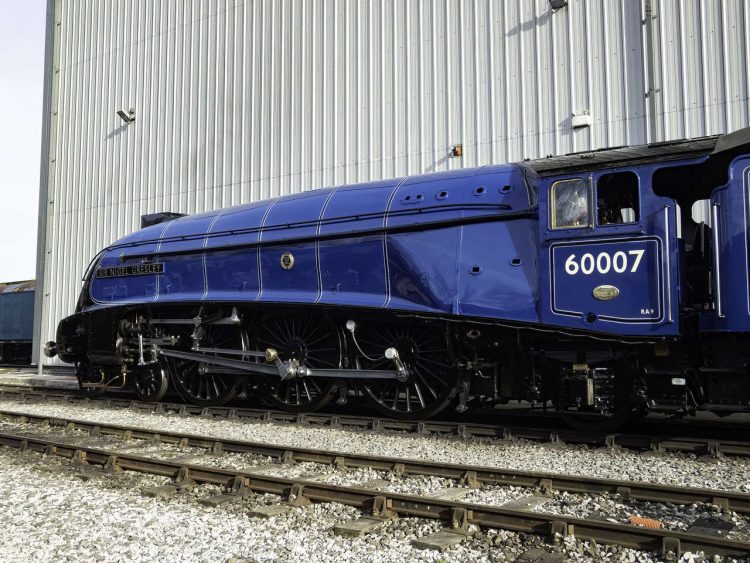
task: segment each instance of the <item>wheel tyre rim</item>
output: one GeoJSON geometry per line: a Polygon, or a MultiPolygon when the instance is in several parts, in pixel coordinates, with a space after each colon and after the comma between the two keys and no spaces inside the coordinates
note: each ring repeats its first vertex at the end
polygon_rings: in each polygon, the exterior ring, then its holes
{"type": "MultiPolygon", "coordinates": [[[[269,348],[276,349],[282,361],[296,359],[308,367],[334,369],[342,367],[342,350],[341,341],[335,326],[328,322],[311,315],[291,316],[280,315],[265,318],[258,328],[257,346],[260,351],[269,348]]],[[[318,378],[300,378],[287,381],[280,381],[271,377],[266,380],[266,390],[263,397],[272,405],[294,412],[319,409],[330,401],[336,392],[337,386],[335,381],[318,378]]]]}
{"type": "Polygon", "coordinates": [[[136,392],[140,399],[148,402],[161,400],[166,392],[167,388],[167,377],[163,367],[157,365],[143,368],[136,373],[134,377],[134,385],[136,392]]]}
{"type": "MultiPolygon", "coordinates": [[[[231,375],[209,374],[199,374],[199,363],[188,360],[170,359],[168,363],[170,375],[180,396],[187,401],[200,406],[218,406],[231,400],[238,394],[239,388],[235,377],[231,375]]],[[[204,346],[209,347],[237,349],[247,350],[247,335],[242,331],[238,331],[237,327],[231,326],[226,327],[209,325],[206,329],[204,346]]]]}
{"type": "Polygon", "coordinates": [[[364,361],[370,369],[393,369],[392,361],[382,358],[383,351],[390,346],[396,348],[402,361],[409,371],[409,378],[404,382],[393,379],[364,381],[362,385],[366,393],[373,401],[378,409],[393,417],[407,419],[433,416],[447,407],[455,395],[458,379],[445,343],[445,334],[439,326],[410,326],[392,325],[378,328],[361,327],[357,339],[367,356],[380,358],[373,362],[364,361]]]}

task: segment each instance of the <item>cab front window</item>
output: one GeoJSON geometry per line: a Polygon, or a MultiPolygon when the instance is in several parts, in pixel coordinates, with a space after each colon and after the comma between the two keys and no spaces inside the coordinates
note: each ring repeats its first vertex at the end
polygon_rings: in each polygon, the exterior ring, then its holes
{"type": "Polygon", "coordinates": [[[580,178],[557,181],[552,187],[551,196],[551,225],[553,229],[587,228],[591,223],[589,185],[587,181],[580,178]]]}

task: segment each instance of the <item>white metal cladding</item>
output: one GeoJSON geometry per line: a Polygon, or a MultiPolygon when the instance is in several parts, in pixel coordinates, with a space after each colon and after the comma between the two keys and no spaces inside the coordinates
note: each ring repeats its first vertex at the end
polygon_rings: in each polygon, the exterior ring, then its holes
{"type": "Polygon", "coordinates": [[[685,0],[678,2],[671,0],[644,0],[653,10],[647,21],[654,35],[652,59],[653,63],[653,78],[652,139],[657,140],[688,138],[729,132],[748,125],[750,120],[750,3],[746,0],[685,0]]]}
{"type": "Polygon", "coordinates": [[[40,243],[40,342],[53,338],[57,321],[72,312],[85,266],[101,247],[138,227],[140,214],[162,211],[191,213],[321,186],[501,162],[722,131],[748,124],[747,103],[708,104],[715,94],[725,101],[737,90],[747,100],[747,8],[743,1],[674,3],[670,0],[570,0],[568,6],[554,13],[546,0],[80,0],[49,0],[55,17],[48,114],[49,146],[41,187],[48,211],[40,243]],[[115,111],[135,109],[135,122],[124,126],[115,111]],[[591,126],[573,129],[573,115],[591,115],[591,126]],[[450,145],[463,143],[464,157],[448,158],[450,145]],[[697,26],[703,31],[697,47],[687,31],[697,26]],[[683,110],[695,100],[710,110],[683,110]],[[722,91],[715,79],[732,83],[722,91]]]}

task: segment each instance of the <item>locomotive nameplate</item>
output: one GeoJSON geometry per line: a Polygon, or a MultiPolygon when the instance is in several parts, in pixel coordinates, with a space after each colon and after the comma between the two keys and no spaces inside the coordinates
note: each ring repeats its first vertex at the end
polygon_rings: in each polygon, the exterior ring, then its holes
{"type": "Polygon", "coordinates": [[[98,268],[96,272],[96,278],[108,278],[132,276],[147,275],[160,274],[164,273],[164,263],[146,263],[148,264],[143,264],[128,266],[120,266],[105,268],[98,268]]]}
{"type": "Polygon", "coordinates": [[[620,290],[616,287],[612,285],[601,285],[594,288],[592,292],[593,297],[599,300],[604,301],[614,299],[620,295],[620,290]]]}

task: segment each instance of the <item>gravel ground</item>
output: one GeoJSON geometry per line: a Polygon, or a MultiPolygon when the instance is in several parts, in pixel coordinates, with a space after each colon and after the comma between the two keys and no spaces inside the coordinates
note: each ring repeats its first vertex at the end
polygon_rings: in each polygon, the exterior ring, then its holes
{"type": "Polygon", "coordinates": [[[203,486],[160,500],[141,495],[140,488],[166,483],[167,479],[126,472],[111,476],[91,467],[83,470],[60,458],[28,452],[21,454],[3,447],[0,451],[0,513],[4,531],[0,538],[0,561],[214,561],[227,562],[306,561],[461,562],[467,561],[496,562],[513,561],[530,550],[555,553],[561,561],[583,561],[600,560],[626,562],[659,560],[646,553],[603,546],[567,538],[558,546],[547,545],[542,538],[502,531],[479,531],[476,536],[443,552],[418,550],[411,546],[411,540],[439,530],[441,523],[417,519],[399,519],[364,537],[352,539],[333,535],[332,526],[360,516],[356,509],[336,504],[319,504],[295,508],[287,515],[268,519],[251,518],[248,513],[255,506],[277,503],[280,499],[272,495],[260,495],[245,501],[214,508],[200,506],[195,500],[218,493],[219,487],[203,486]]]}
{"type": "MultiPolygon", "coordinates": [[[[334,469],[327,465],[308,462],[289,464],[281,464],[268,457],[249,454],[233,454],[213,455],[200,448],[185,448],[170,444],[152,443],[142,440],[123,441],[120,437],[107,435],[93,438],[87,432],[59,427],[0,420],[0,430],[50,439],[59,439],[71,444],[111,448],[117,451],[134,451],[143,456],[164,459],[185,459],[207,466],[242,471],[261,468],[262,473],[287,478],[316,479],[327,483],[348,486],[360,486],[375,480],[382,481],[379,490],[390,493],[429,496],[446,489],[457,488],[466,493],[460,499],[470,503],[500,506],[512,501],[533,496],[536,492],[530,488],[495,485],[487,485],[475,490],[464,489],[454,480],[430,476],[408,476],[398,477],[391,472],[360,468],[334,469]]],[[[562,491],[556,491],[532,509],[539,511],[583,518],[597,518],[616,523],[629,523],[631,515],[659,520],[666,529],[685,531],[699,518],[710,521],[721,520],[731,523],[733,528],[727,537],[737,541],[750,542],[750,529],[747,518],[738,514],[722,512],[718,507],[698,504],[684,505],[630,501],[617,496],[572,494],[562,491]]]]}
{"type": "MultiPolygon", "coordinates": [[[[213,455],[200,448],[182,448],[175,445],[155,443],[143,440],[125,441],[116,436],[91,437],[87,431],[68,430],[63,427],[0,420],[0,430],[50,439],[58,439],[71,444],[110,448],[116,451],[132,450],[143,456],[165,459],[185,459],[207,466],[244,471],[258,469],[263,473],[286,478],[314,479],[337,485],[360,486],[374,480],[380,481],[379,490],[386,492],[425,496],[433,495],[440,491],[455,489],[463,493],[461,500],[471,503],[500,506],[519,499],[529,499],[538,492],[528,488],[497,485],[487,485],[475,490],[464,489],[454,480],[429,476],[397,476],[390,472],[361,468],[334,469],[327,465],[308,462],[292,464],[281,464],[268,457],[249,454],[233,454],[213,455]]],[[[534,497],[542,502],[520,508],[584,518],[593,518],[618,523],[628,524],[632,515],[659,520],[664,528],[684,532],[698,519],[728,522],[734,527],[727,537],[737,541],[750,542],[750,527],[746,518],[735,513],[722,512],[718,507],[698,504],[684,505],[630,501],[617,496],[573,494],[557,490],[549,497],[534,497]]]]}
{"type": "Polygon", "coordinates": [[[170,431],[209,435],[217,439],[247,440],[291,447],[312,447],[356,454],[368,454],[453,463],[473,464],[489,467],[585,475],[606,478],[750,492],[750,460],[743,458],[712,458],[683,453],[643,454],[627,450],[594,449],[585,446],[538,443],[520,440],[465,439],[400,433],[314,427],[294,424],[208,419],[188,415],[144,413],[133,410],[108,408],[93,404],[26,404],[11,400],[0,400],[0,408],[16,412],[64,418],[74,418],[95,422],[138,426],[158,432],[170,431]]]}
{"type": "Polygon", "coordinates": [[[643,501],[635,501],[602,495],[579,495],[560,491],[556,491],[553,497],[545,504],[536,508],[537,511],[580,517],[598,517],[617,523],[627,523],[632,515],[659,520],[666,529],[681,531],[687,530],[697,519],[731,522],[734,528],[727,536],[728,539],[750,543],[750,527],[747,518],[734,512],[725,512],[715,506],[698,504],[680,505],[669,503],[655,503],[643,501]]]}
{"type": "MultiPolygon", "coordinates": [[[[5,450],[0,451],[0,513],[6,532],[0,542],[0,560],[113,560],[288,561],[306,559],[317,561],[467,561],[511,561],[530,550],[555,553],[563,561],[659,561],[649,554],[566,538],[560,547],[550,546],[539,537],[494,530],[478,531],[475,537],[445,552],[421,551],[412,548],[410,540],[440,529],[441,523],[416,519],[402,519],[365,538],[351,539],[332,535],[332,526],[360,515],[357,510],[337,504],[315,505],[296,509],[289,515],[268,520],[248,519],[248,509],[259,504],[276,504],[281,498],[263,494],[243,503],[210,509],[197,504],[195,499],[218,494],[219,487],[203,486],[169,499],[157,501],[140,495],[139,488],[166,483],[166,479],[128,473],[110,477],[95,469],[86,472],[94,476],[81,481],[59,473],[78,471],[67,461],[31,453],[19,454],[5,450]],[[67,479],[64,492],[59,490],[60,479],[67,479]],[[220,541],[229,536],[233,542],[220,541]]],[[[88,433],[57,427],[0,420],[0,430],[60,439],[69,443],[138,451],[139,455],[164,458],[199,456],[198,464],[246,470],[264,464],[275,476],[311,478],[342,485],[360,485],[378,478],[391,482],[382,489],[394,493],[429,495],[443,488],[456,487],[456,481],[432,477],[398,478],[391,473],[364,469],[334,470],[328,466],[313,463],[279,464],[266,457],[244,454],[206,455],[204,450],[137,440],[126,442],[111,436],[92,438],[88,433]]],[[[684,529],[695,517],[719,516],[703,506],[679,507],[658,504],[621,502],[617,498],[574,495],[558,492],[538,510],[579,516],[606,515],[611,521],[628,521],[630,514],[659,518],[667,528],[684,529]]],[[[202,422],[210,428],[229,425],[235,431],[237,422],[142,414],[124,410],[113,413],[96,407],[67,405],[77,412],[45,413],[51,417],[90,418],[84,415],[126,415],[128,419],[120,424],[139,424],[142,417],[157,425],[156,417],[167,419],[169,424],[202,422]]],[[[529,488],[490,486],[469,492],[462,500],[497,505],[532,494],[529,488]]],[[[730,513],[737,527],[731,539],[748,540],[746,521],[730,513]]],[[[452,446],[491,447],[490,443],[447,440],[452,446]]],[[[372,433],[346,431],[370,443],[372,433]]],[[[281,431],[314,429],[274,424],[281,431]]],[[[240,428],[263,428],[269,425],[240,423],[240,428]]],[[[392,440],[413,437],[376,434],[392,440]]],[[[43,405],[22,405],[27,412],[43,405]]],[[[191,428],[187,431],[200,434],[208,430],[191,428]]],[[[683,561],[699,560],[686,554],[683,561]]],[[[170,429],[163,424],[154,430],[170,429]]]]}
{"type": "MultiPolygon", "coordinates": [[[[686,505],[629,500],[624,499],[617,495],[589,495],[569,493],[564,491],[554,491],[546,500],[540,499],[540,503],[528,509],[540,512],[558,514],[580,518],[592,518],[620,524],[629,524],[631,516],[644,517],[660,521],[663,528],[678,531],[685,531],[699,519],[730,522],[734,527],[726,537],[734,541],[750,542],[750,523],[747,517],[733,512],[723,511],[714,505],[694,504],[686,505]]],[[[517,499],[530,497],[535,493],[526,488],[488,485],[462,496],[462,501],[471,503],[500,506],[517,499]]]]}

